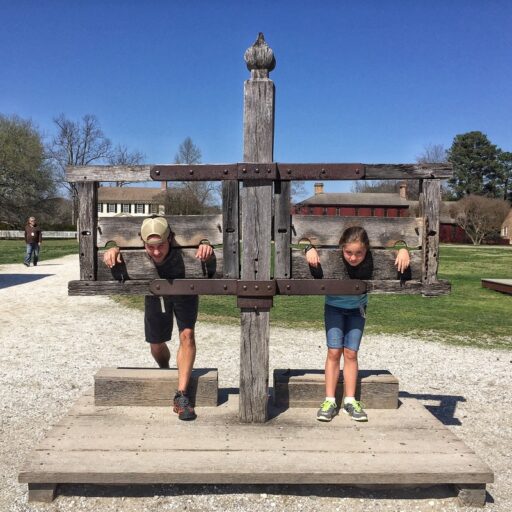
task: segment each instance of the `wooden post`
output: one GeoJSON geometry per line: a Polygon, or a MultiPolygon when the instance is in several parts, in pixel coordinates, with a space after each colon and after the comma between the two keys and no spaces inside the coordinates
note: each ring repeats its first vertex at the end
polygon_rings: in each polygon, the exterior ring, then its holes
{"type": "Polygon", "coordinates": [[[240,275],[239,252],[239,204],[238,200],[239,194],[239,186],[237,180],[227,180],[222,182],[223,225],[223,262],[224,278],[238,279],[240,275]]]}
{"type": "Polygon", "coordinates": [[[77,184],[79,205],[78,231],[79,245],[80,279],[88,281],[96,280],[97,263],[96,265],[97,237],[97,182],[81,182],[77,184]]]}
{"type": "Polygon", "coordinates": [[[439,235],[440,205],[441,201],[440,182],[438,179],[426,179],[420,181],[420,214],[423,219],[422,248],[422,284],[426,289],[424,295],[428,295],[428,286],[437,283],[437,276],[439,257],[439,235]]]}
{"type": "Polygon", "coordinates": [[[291,252],[290,248],[291,236],[291,213],[290,209],[291,191],[291,181],[276,181],[275,186],[274,231],[275,252],[274,269],[274,278],[291,278],[291,252]]]}
{"type": "MultiPolygon", "coordinates": [[[[248,68],[251,72],[251,78],[244,83],[244,162],[268,163],[273,161],[274,107],[274,86],[268,75],[275,65],[273,53],[264,40],[261,32],[256,42],[246,52],[244,56],[248,68]]],[[[239,417],[241,422],[264,423],[267,419],[268,388],[269,372],[269,309],[242,308],[241,313],[240,391],[239,417]]],[[[241,276],[243,280],[270,280],[272,185],[272,180],[252,180],[243,182],[241,199],[242,217],[242,237],[243,251],[241,276]]]]}

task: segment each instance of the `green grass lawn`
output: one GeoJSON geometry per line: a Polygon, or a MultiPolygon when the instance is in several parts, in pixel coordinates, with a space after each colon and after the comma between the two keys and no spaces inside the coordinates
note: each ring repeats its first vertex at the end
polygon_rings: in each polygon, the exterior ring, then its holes
{"type": "MultiPolygon", "coordinates": [[[[73,239],[48,239],[43,241],[40,253],[40,260],[42,261],[60,257],[69,254],[78,254],[78,242],[73,239]]],[[[23,263],[26,249],[26,243],[22,240],[0,240],[0,264],[23,263]]]]}
{"type": "MultiPolygon", "coordinates": [[[[503,247],[483,247],[442,245],[440,249],[440,278],[449,280],[452,285],[452,293],[443,297],[425,297],[414,295],[370,295],[366,333],[411,334],[420,338],[456,344],[481,347],[512,348],[512,296],[481,288],[481,277],[500,278],[512,278],[512,249],[503,247]]],[[[323,328],[323,296],[303,296],[289,297],[275,296],[271,315],[272,325],[294,328],[323,328]]],[[[236,297],[201,296],[200,320],[236,325],[239,321],[239,311],[236,307],[236,297]]],[[[143,308],[141,297],[123,297],[116,299],[133,307],[143,308]]]]}

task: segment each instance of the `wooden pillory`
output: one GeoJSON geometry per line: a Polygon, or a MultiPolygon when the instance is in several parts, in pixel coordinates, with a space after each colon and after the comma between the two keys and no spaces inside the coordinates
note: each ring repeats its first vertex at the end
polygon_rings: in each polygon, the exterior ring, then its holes
{"type": "MultiPolygon", "coordinates": [[[[163,421],[170,439],[190,438],[185,444],[204,457],[196,462],[191,454],[174,470],[154,451],[150,453],[162,464],[155,472],[147,468],[142,458],[124,454],[117,465],[109,459],[106,470],[73,472],[74,451],[67,460],[49,450],[47,441],[20,474],[20,481],[28,483],[31,499],[52,499],[57,482],[100,483],[226,483],[461,484],[466,503],[485,500],[485,484],[493,480],[489,468],[418,404],[406,401],[398,408],[398,380],[386,371],[361,372],[357,391],[374,409],[389,410],[383,417],[373,414],[367,432],[375,436],[375,429],[391,429],[392,445],[401,450],[400,434],[414,440],[415,455],[398,454],[395,465],[385,470],[389,454],[386,448],[374,461],[375,454],[359,466],[345,467],[335,458],[329,471],[316,463],[317,450],[307,450],[325,436],[331,452],[333,440],[359,430],[353,425],[318,425],[309,407],[316,407],[323,395],[323,373],[316,370],[274,370],[274,403],[268,404],[270,312],[275,295],[390,293],[437,295],[449,293],[450,284],[438,279],[440,179],[452,175],[447,165],[330,164],[278,163],[273,160],[274,122],[274,83],[268,78],[275,65],[274,55],[261,34],[255,44],[246,51],[245,59],[252,76],[244,84],[244,162],[231,164],[111,166],[69,167],[66,178],[77,185],[79,201],[80,280],[69,282],[69,295],[126,294],[160,295],[195,294],[236,295],[241,314],[239,401],[201,410],[198,422],[180,426],[168,412],[143,412],[128,406],[143,405],[146,411],[167,403],[176,380],[176,371],[120,369],[102,369],[95,378],[95,398],[86,395],[57,429],[60,441],[71,427],[84,439],[84,429],[101,430],[114,446],[131,446],[129,433],[121,443],[118,432],[122,424],[161,430],[163,421]],[[180,252],[186,279],[161,280],[145,255],[139,234],[140,218],[97,218],[97,186],[101,181],[222,181],[222,215],[198,216],[167,216],[180,252]],[[420,179],[420,218],[387,218],[290,216],[291,184],[293,180],[358,180],[363,179],[420,179]],[[339,262],[338,239],[344,227],[361,224],[369,234],[377,279],[369,281],[348,280],[339,262]],[[411,252],[411,273],[405,283],[397,278],[391,248],[400,242],[417,251],[411,252]],[[123,264],[108,270],[102,263],[102,248],[111,241],[123,249],[123,264]],[[312,273],[299,246],[304,239],[317,246],[323,266],[312,273]],[[193,258],[196,245],[204,239],[222,249],[205,265],[193,258]],[[430,447],[439,434],[446,442],[441,454],[430,465],[424,461],[430,447]],[[211,437],[218,448],[200,453],[198,436],[211,437]],[[260,437],[267,448],[256,456],[251,444],[258,445],[260,437]],[[134,480],[132,462],[140,465],[141,477],[134,480]],[[115,419],[104,420],[111,405],[116,406],[115,419]],[[223,447],[217,444],[224,434],[232,440],[223,447]],[[216,450],[223,455],[232,455],[231,460],[212,454],[216,450]],[[287,469],[275,469],[285,461],[291,466],[287,469]],[[266,424],[256,430],[249,424],[266,424]],[[130,468],[130,475],[124,474],[122,467],[130,468]],[[234,456],[233,443],[239,447],[234,456]]],[[[197,406],[217,406],[217,369],[195,369],[192,379],[197,406]]],[[[343,460],[353,451],[349,443],[333,450],[343,460]]],[[[178,450],[169,459],[180,458],[178,450]]]]}

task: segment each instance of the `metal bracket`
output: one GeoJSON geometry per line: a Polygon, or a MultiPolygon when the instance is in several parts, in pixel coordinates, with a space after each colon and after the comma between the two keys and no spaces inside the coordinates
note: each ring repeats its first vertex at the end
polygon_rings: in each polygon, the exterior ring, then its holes
{"type": "Polygon", "coordinates": [[[356,180],[365,178],[365,165],[360,163],[314,163],[310,164],[292,163],[279,163],[275,162],[265,163],[244,162],[231,164],[203,164],[187,165],[183,164],[165,165],[154,165],[150,167],[150,177],[156,181],[202,181],[235,180],[245,181],[254,180],[319,180],[356,180]]]}

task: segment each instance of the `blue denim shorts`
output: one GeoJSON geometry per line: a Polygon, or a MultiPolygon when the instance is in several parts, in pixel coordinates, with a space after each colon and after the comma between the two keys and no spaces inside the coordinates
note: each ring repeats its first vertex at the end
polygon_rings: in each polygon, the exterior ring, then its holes
{"type": "Polygon", "coordinates": [[[358,352],[361,341],[365,324],[364,310],[356,309],[344,309],[325,304],[324,316],[326,333],[327,347],[335,349],[345,348],[358,352]]]}

